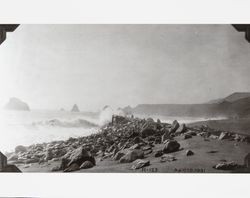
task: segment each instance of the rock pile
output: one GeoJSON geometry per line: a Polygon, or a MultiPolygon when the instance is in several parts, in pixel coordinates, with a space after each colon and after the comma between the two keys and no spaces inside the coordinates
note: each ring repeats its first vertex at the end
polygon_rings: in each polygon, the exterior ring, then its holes
{"type": "MultiPolygon", "coordinates": [[[[221,133],[205,126],[189,128],[184,124],[180,124],[175,120],[172,124],[164,123],[159,120],[156,123],[152,118],[148,119],[142,119],[131,117],[114,116],[111,122],[100,128],[97,133],[85,137],[75,138],[70,138],[65,141],[56,141],[48,143],[37,144],[26,147],[18,146],[15,152],[9,156],[9,160],[16,164],[21,163],[27,164],[32,163],[41,163],[53,161],[59,161],[61,166],[53,168],[54,171],[59,170],[66,172],[75,171],[81,169],[93,168],[96,164],[96,159],[104,160],[108,158],[111,160],[117,161],[117,163],[133,163],[132,169],[137,169],[151,164],[146,159],[151,152],[154,157],[161,157],[160,162],[167,162],[177,160],[170,153],[180,151],[181,145],[175,138],[177,136],[182,136],[184,140],[197,135],[208,138],[212,135],[216,135],[220,139],[232,139],[236,141],[247,141],[247,137],[240,135],[228,133],[225,135],[217,135],[221,133]],[[152,148],[157,144],[162,144],[162,148],[156,151],[152,148]]],[[[191,151],[186,152],[187,156],[195,154],[191,151]]]]}

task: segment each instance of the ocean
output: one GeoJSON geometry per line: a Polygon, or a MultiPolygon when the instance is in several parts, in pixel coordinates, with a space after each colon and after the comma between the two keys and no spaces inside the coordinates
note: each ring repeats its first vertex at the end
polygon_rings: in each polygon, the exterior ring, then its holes
{"type": "MultiPolygon", "coordinates": [[[[0,151],[5,152],[9,152],[13,151],[17,145],[21,145],[28,146],[32,144],[40,143],[49,142],[57,140],[65,140],[71,137],[75,137],[86,136],[97,132],[100,126],[107,122],[111,120],[112,112],[109,111],[103,112],[99,115],[98,114],[84,113],[79,112],[79,113],[64,111],[38,110],[34,110],[30,111],[0,111],[0,151]]],[[[172,123],[172,121],[176,119],[181,123],[187,123],[199,121],[208,120],[208,118],[173,117],[154,116],[138,115],[134,116],[142,118],[152,117],[156,121],[157,117],[163,122],[172,123]]],[[[220,117],[215,119],[221,119],[220,117]]]]}

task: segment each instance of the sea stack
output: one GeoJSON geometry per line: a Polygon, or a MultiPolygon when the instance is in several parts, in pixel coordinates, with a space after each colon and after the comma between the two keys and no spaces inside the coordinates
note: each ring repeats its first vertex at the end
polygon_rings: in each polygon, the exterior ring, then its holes
{"type": "Polygon", "coordinates": [[[27,103],[24,102],[17,98],[13,97],[11,98],[10,98],[8,103],[4,106],[4,109],[9,110],[17,110],[26,111],[30,111],[30,109],[27,103]]]}
{"type": "Polygon", "coordinates": [[[72,108],[71,112],[80,112],[80,111],[77,105],[75,103],[72,108]]]}

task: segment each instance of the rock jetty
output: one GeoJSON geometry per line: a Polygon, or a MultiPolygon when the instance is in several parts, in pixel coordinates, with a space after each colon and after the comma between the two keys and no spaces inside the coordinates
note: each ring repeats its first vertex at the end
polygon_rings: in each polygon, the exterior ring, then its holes
{"type": "MultiPolygon", "coordinates": [[[[129,169],[134,170],[153,164],[147,156],[153,156],[154,160],[164,163],[172,163],[178,159],[173,154],[177,152],[183,152],[184,156],[194,155],[195,152],[190,150],[179,142],[181,140],[191,141],[195,136],[205,140],[213,139],[213,141],[235,141],[250,142],[249,137],[237,134],[225,132],[212,129],[206,126],[190,127],[179,123],[175,120],[172,124],[164,123],[159,120],[155,122],[152,118],[146,119],[135,118],[133,117],[113,116],[112,121],[99,129],[97,133],[88,136],[76,138],[70,138],[65,141],[56,141],[48,143],[37,144],[26,147],[18,146],[16,152],[9,154],[9,160],[14,164],[30,164],[35,163],[42,164],[52,162],[58,162],[59,166],[53,168],[52,171],[61,171],[68,172],[77,171],[81,169],[90,169],[96,166],[100,162],[107,159],[111,160],[119,164],[131,164],[129,169]]],[[[214,167],[217,169],[223,169],[224,164],[214,167]]],[[[193,157],[186,157],[186,160],[191,160],[193,157]]]]}

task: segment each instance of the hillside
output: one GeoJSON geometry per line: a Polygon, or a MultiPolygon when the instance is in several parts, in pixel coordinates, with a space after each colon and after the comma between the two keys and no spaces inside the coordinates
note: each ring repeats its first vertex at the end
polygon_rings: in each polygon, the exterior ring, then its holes
{"type": "Polygon", "coordinates": [[[177,116],[181,117],[185,116],[192,117],[222,117],[220,116],[227,117],[245,117],[250,116],[250,93],[241,93],[237,92],[230,95],[220,100],[214,100],[214,103],[194,104],[140,104],[133,108],[132,109],[132,113],[137,114],[153,115],[172,116],[177,116]]]}
{"type": "Polygon", "coordinates": [[[229,102],[234,102],[238,100],[250,97],[250,92],[235,92],[224,98],[221,98],[213,100],[208,101],[207,103],[210,104],[220,103],[224,101],[229,102]]]}

